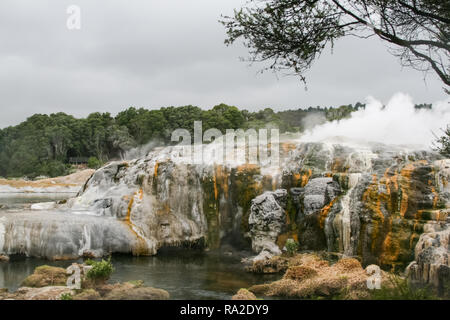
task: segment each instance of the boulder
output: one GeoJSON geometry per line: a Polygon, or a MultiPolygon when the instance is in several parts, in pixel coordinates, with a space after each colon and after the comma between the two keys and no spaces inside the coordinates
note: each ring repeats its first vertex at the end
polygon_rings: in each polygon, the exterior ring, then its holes
{"type": "Polygon", "coordinates": [[[299,229],[299,242],[302,250],[322,250],[326,248],[326,236],[321,225],[323,222],[320,215],[323,208],[331,203],[341,192],[339,184],[331,178],[326,177],[324,178],[315,178],[309,181],[304,188],[303,205],[301,206],[297,216],[297,222],[299,229]]]}
{"type": "Polygon", "coordinates": [[[72,290],[66,287],[60,286],[46,286],[48,287],[37,288],[23,287],[18,289],[15,293],[10,295],[8,299],[19,300],[61,300],[61,296],[65,294],[73,294],[72,290]]]}
{"type": "Polygon", "coordinates": [[[112,286],[111,290],[102,298],[105,300],[167,300],[171,297],[167,291],[150,287],[142,287],[142,286],[127,282],[127,283],[116,284],[112,286]]]}
{"type": "MultiPolygon", "coordinates": [[[[450,282],[450,224],[446,224],[443,230],[430,232],[422,234],[415,248],[415,261],[411,262],[406,269],[406,273],[409,279],[413,282],[422,285],[431,285],[436,288],[440,296],[448,295],[448,286],[450,282]]],[[[429,223],[428,229],[437,230],[441,229],[437,224],[433,224],[432,228],[429,223]]]]}
{"type": "Polygon", "coordinates": [[[260,253],[265,251],[264,255],[261,259],[268,255],[280,255],[281,251],[276,242],[279,235],[283,232],[286,223],[285,214],[287,195],[287,190],[282,189],[271,192],[266,192],[252,200],[251,210],[249,220],[250,235],[252,242],[252,248],[254,252],[260,253]]]}
{"type": "Polygon", "coordinates": [[[50,286],[65,286],[68,278],[67,274],[65,269],[61,268],[44,265],[36,268],[33,274],[27,277],[22,283],[22,287],[27,287],[40,288],[50,286]]]}
{"type": "Polygon", "coordinates": [[[80,293],[74,296],[73,299],[74,300],[100,300],[101,298],[101,297],[100,293],[93,289],[87,289],[85,290],[84,290],[80,293]]]}
{"type": "Polygon", "coordinates": [[[263,274],[271,274],[283,272],[288,268],[288,259],[284,257],[280,256],[271,256],[264,259],[260,259],[254,258],[251,264],[246,267],[246,271],[254,273],[263,274]]]}
{"type": "Polygon", "coordinates": [[[56,202],[46,202],[44,203],[36,203],[31,205],[30,209],[33,210],[51,210],[56,208],[57,204],[56,202]]]}
{"type": "Polygon", "coordinates": [[[327,204],[331,202],[336,196],[340,194],[340,187],[338,183],[331,178],[327,177],[323,178],[315,178],[309,181],[304,190],[304,198],[303,202],[304,208],[303,214],[307,216],[311,215],[316,214],[327,204]]]}
{"type": "Polygon", "coordinates": [[[253,300],[257,300],[257,298],[253,293],[246,289],[240,289],[237,293],[237,294],[232,297],[232,300],[246,300],[248,301],[253,300]]]}

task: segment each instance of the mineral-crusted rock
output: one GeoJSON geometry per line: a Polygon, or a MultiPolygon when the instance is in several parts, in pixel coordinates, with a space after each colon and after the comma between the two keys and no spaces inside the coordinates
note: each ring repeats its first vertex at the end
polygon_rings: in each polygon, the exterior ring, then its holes
{"type": "Polygon", "coordinates": [[[332,202],[340,193],[340,187],[338,183],[331,178],[326,177],[324,178],[313,178],[305,185],[302,205],[297,217],[297,222],[299,229],[299,241],[302,249],[309,249],[320,250],[326,247],[325,235],[320,224],[321,224],[320,214],[325,206],[332,204],[332,202]]]}
{"type": "Polygon", "coordinates": [[[61,300],[61,296],[65,294],[70,295],[74,294],[72,290],[66,287],[62,286],[45,286],[47,287],[37,288],[25,287],[19,288],[16,292],[8,294],[9,295],[4,296],[4,299],[15,300],[61,300]]]}
{"type": "MultiPolygon", "coordinates": [[[[287,191],[283,189],[272,192],[266,192],[252,200],[251,213],[250,212],[249,222],[250,234],[252,241],[252,247],[253,251],[258,253],[263,252],[267,252],[273,255],[278,255],[282,253],[276,242],[278,237],[282,232],[285,227],[285,212],[287,191]]],[[[258,259],[263,259],[266,257],[261,257],[258,259]]]]}
{"type": "Polygon", "coordinates": [[[448,286],[450,282],[450,224],[441,224],[441,225],[433,223],[428,228],[430,232],[422,234],[415,248],[415,261],[410,263],[406,270],[409,279],[416,283],[428,285],[431,285],[437,289],[439,295],[448,295],[448,286]]]}
{"type": "Polygon", "coordinates": [[[56,208],[57,204],[56,202],[45,202],[43,203],[36,203],[31,205],[30,209],[33,210],[51,210],[56,208]]]}
{"type": "Polygon", "coordinates": [[[316,178],[309,181],[304,190],[304,198],[303,202],[304,208],[304,215],[308,216],[313,214],[317,214],[324,206],[332,201],[335,197],[339,195],[340,191],[339,184],[331,178],[316,178]]]}
{"type": "Polygon", "coordinates": [[[64,212],[55,212],[37,211],[33,212],[23,211],[12,214],[0,212],[0,251],[9,254],[24,254],[28,256],[46,258],[52,260],[64,260],[75,259],[83,255],[87,251],[98,257],[114,252],[121,253],[131,253],[137,240],[134,234],[124,223],[112,218],[105,218],[84,214],[71,214],[64,212]]]}
{"type": "Polygon", "coordinates": [[[350,257],[359,256],[363,265],[376,264],[387,269],[403,270],[414,258],[414,250],[421,234],[429,231],[428,223],[441,221],[437,212],[450,207],[450,161],[435,153],[402,146],[336,140],[317,143],[305,143],[297,141],[283,142],[280,149],[280,166],[242,164],[231,162],[223,165],[210,162],[199,164],[188,163],[182,159],[179,147],[156,148],[141,159],[113,162],[98,170],[83,187],[77,197],[51,210],[12,212],[0,211],[0,254],[21,254],[52,259],[72,259],[83,255],[100,256],[114,252],[141,255],[156,254],[160,248],[174,246],[218,249],[224,243],[247,249],[251,246],[247,235],[255,236],[254,247],[266,258],[282,249],[289,238],[296,240],[302,250],[326,250],[350,257]],[[285,189],[281,200],[272,194],[274,206],[270,215],[274,222],[259,230],[258,223],[267,224],[262,219],[250,220],[253,199],[277,189],[285,189]]]}

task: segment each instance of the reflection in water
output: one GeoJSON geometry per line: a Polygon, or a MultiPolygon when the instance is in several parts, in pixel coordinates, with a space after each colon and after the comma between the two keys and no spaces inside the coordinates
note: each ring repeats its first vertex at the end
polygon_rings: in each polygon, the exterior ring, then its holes
{"type": "Polygon", "coordinates": [[[10,209],[18,209],[23,207],[28,204],[66,200],[77,195],[73,193],[0,193],[0,208],[3,206],[10,209]]]}
{"type": "Polygon", "coordinates": [[[28,275],[32,274],[35,268],[42,265],[48,265],[61,267],[65,267],[69,266],[72,262],[62,261],[51,261],[40,259],[32,258],[26,258],[22,256],[11,256],[10,262],[0,263],[0,288],[7,288],[11,291],[15,291],[19,288],[21,283],[28,275]]]}
{"type": "Polygon", "coordinates": [[[232,257],[211,253],[207,254],[189,251],[163,253],[153,257],[141,257],[119,256],[112,257],[116,271],[113,276],[112,281],[144,280],[145,285],[167,290],[171,295],[171,299],[228,299],[241,288],[247,288],[252,285],[275,279],[279,276],[271,276],[257,275],[245,272],[239,258],[232,257]]]}
{"type": "MultiPolygon", "coordinates": [[[[241,288],[247,288],[253,285],[276,280],[280,276],[272,275],[257,275],[245,272],[238,258],[212,253],[204,253],[192,251],[173,251],[150,257],[136,257],[124,255],[113,255],[112,260],[115,270],[110,283],[138,280],[143,280],[146,286],[164,289],[170,293],[172,299],[192,299],[196,300],[209,299],[228,299],[241,288]]],[[[45,264],[67,268],[74,261],[51,261],[14,256],[9,263],[0,263],[0,288],[7,288],[11,291],[17,290],[23,280],[32,273],[35,267],[45,264]]]]}
{"type": "MultiPolygon", "coordinates": [[[[245,272],[238,256],[231,256],[215,253],[205,253],[197,251],[175,250],[163,250],[159,255],[151,257],[136,257],[124,255],[113,255],[112,260],[115,270],[110,282],[122,282],[136,280],[143,280],[146,286],[164,289],[170,293],[172,299],[191,299],[195,300],[208,299],[228,299],[241,288],[247,288],[252,285],[275,280],[280,277],[276,275],[257,275],[245,272]]],[[[9,263],[0,263],[0,288],[7,288],[11,291],[17,290],[24,279],[33,272],[36,267],[43,265],[48,265],[66,268],[74,261],[51,261],[20,256],[12,256],[9,263]]],[[[70,198],[71,194],[41,194],[25,195],[0,194],[0,203],[10,208],[19,208],[25,204],[60,200],[70,198]]],[[[76,262],[82,262],[81,258],[76,262]]]]}

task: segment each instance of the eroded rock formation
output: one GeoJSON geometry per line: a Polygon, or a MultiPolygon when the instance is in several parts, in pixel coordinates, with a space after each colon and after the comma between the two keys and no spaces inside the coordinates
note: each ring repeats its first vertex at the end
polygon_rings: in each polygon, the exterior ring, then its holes
{"type": "Polygon", "coordinates": [[[252,250],[260,253],[261,257],[281,254],[281,250],[276,243],[279,236],[286,227],[286,219],[285,214],[287,195],[287,191],[283,189],[272,192],[266,192],[252,200],[251,212],[249,218],[250,235],[252,242],[252,250]]]}
{"type": "Polygon", "coordinates": [[[449,295],[450,275],[450,220],[448,216],[449,210],[439,212],[439,218],[443,221],[426,224],[425,231],[420,237],[415,249],[415,261],[411,262],[407,268],[406,273],[413,282],[421,284],[430,285],[438,289],[438,295],[449,295]]]}
{"type": "Polygon", "coordinates": [[[378,144],[360,145],[345,143],[291,143],[282,143],[281,165],[277,168],[235,164],[219,165],[208,164],[196,165],[182,162],[180,147],[168,147],[150,152],[145,158],[113,163],[97,171],[82,189],[77,197],[51,211],[15,212],[0,212],[0,254],[24,253],[30,256],[53,258],[68,258],[85,254],[98,256],[113,252],[128,252],[137,255],[150,255],[167,246],[187,246],[216,248],[225,243],[240,247],[252,247],[257,252],[279,252],[289,237],[297,240],[302,250],[327,250],[361,258],[363,265],[376,264],[385,268],[402,270],[415,258],[420,265],[416,244],[427,242],[418,240],[429,224],[439,222],[439,212],[450,206],[449,177],[448,173],[449,161],[434,153],[378,144]],[[252,239],[245,239],[248,233],[252,239]]]}

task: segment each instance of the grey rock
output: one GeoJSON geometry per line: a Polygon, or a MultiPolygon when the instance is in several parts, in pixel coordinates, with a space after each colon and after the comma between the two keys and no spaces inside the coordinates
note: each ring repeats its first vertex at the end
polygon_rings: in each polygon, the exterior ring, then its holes
{"type": "MultiPolygon", "coordinates": [[[[428,284],[438,289],[439,294],[443,295],[450,280],[450,225],[446,224],[441,231],[425,233],[421,235],[419,240],[415,248],[415,260],[409,264],[405,271],[410,280],[416,283],[423,284],[428,284]]],[[[438,227],[434,227],[436,230],[438,227]]]]}
{"type": "Polygon", "coordinates": [[[320,210],[328,203],[332,201],[340,192],[340,187],[338,183],[331,178],[315,178],[308,182],[304,190],[304,214],[307,215],[316,214],[320,210]]]}
{"type": "Polygon", "coordinates": [[[265,252],[264,255],[270,254],[275,255],[281,254],[281,251],[276,244],[276,240],[285,227],[285,211],[287,195],[287,190],[282,189],[271,192],[266,192],[252,200],[251,212],[249,218],[250,235],[252,240],[252,250],[258,253],[265,252]]]}

